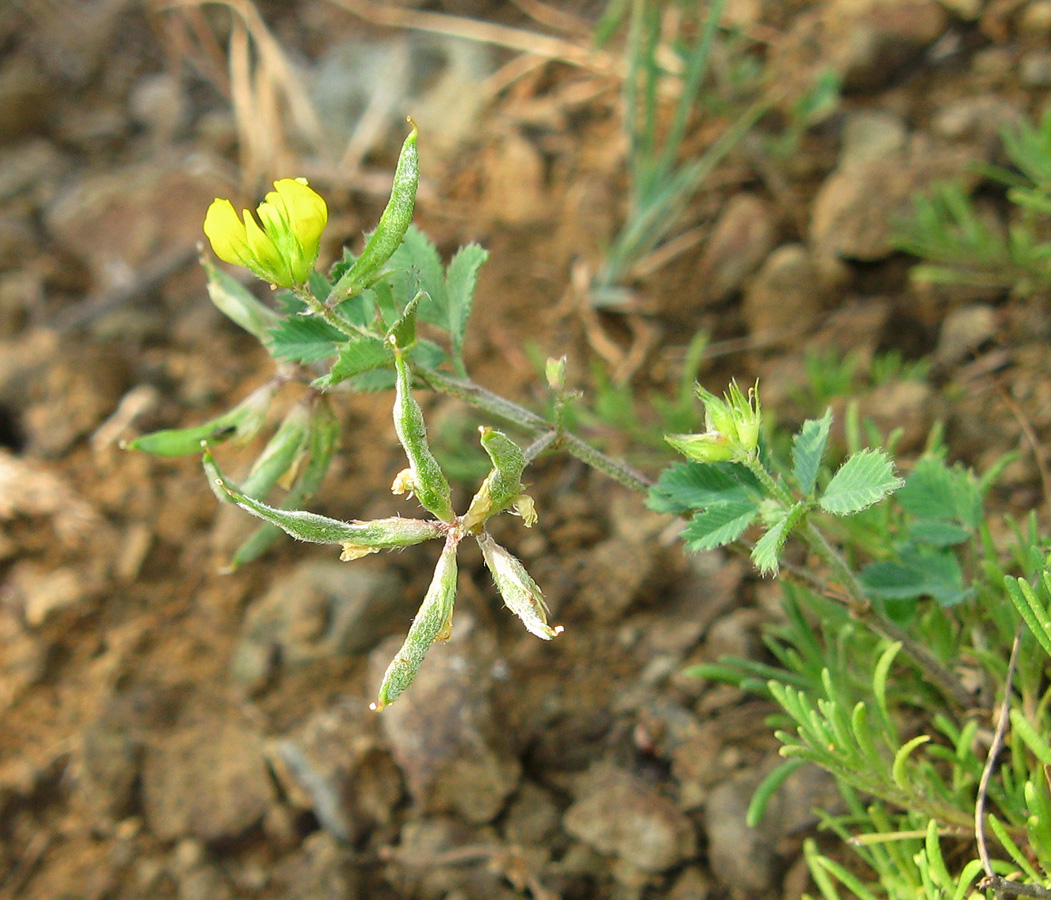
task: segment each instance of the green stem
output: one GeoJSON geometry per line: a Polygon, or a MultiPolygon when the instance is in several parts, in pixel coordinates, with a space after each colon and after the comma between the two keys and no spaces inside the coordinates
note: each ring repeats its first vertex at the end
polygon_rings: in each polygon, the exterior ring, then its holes
{"type": "Polygon", "coordinates": [[[533,436],[542,436],[541,440],[528,449],[536,456],[545,449],[561,449],[628,488],[643,494],[647,493],[653,482],[629,466],[606,455],[576,435],[561,428],[539,415],[466,379],[457,378],[444,373],[412,366],[413,374],[434,391],[451,395],[508,423],[533,436]]]}
{"type": "Polygon", "coordinates": [[[303,286],[292,288],[295,296],[306,304],[310,311],[328,324],[335,328],[348,337],[355,338],[361,335],[371,336],[371,333],[367,330],[348,322],[333,309],[315,298],[309,289],[303,286]]]}
{"type": "Polygon", "coordinates": [[[926,647],[917,641],[904,629],[874,609],[851,568],[818,528],[808,520],[802,530],[802,535],[809,548],[827,564],[846,590],[852,614],[879,635],[891,641],[900,643],[905,652],[933,683],[962,708],[968,709],[974,706],[975,697],[950,670],[926,647]]]}
{"type": "MultiPolygon", "coordinates": [[[[821,558],[833,573],[833,579],[843,586],[852,615],[885,639],[901,643],[903,650],[926,675],[960,706],[966,709],[973,706],[975,698],[951,671],[924,646],[913,639],[905,630],[873,608],[854,572],[843,557],[829,542],[823,533],[807,518],[799,533],[811,551],[821,558]]],[[[795,503],[787,488],[776,480],[756,456],[752,455],[742,461],[760,482],[767,494],[787,509],[795,503]]]]}

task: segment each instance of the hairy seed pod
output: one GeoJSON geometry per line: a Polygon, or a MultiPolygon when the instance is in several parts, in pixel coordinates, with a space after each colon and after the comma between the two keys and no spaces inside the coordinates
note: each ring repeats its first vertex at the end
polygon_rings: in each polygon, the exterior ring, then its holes
{"type": "Polygon", "coordinates": [[[202,444],[209,445],[234,438],[246,441],[255,435],[263,423],[278,386],[273,380],[254,391],[233,409],[224,414],[192,428],[163,430],[143,435],[122,446],[126,449],[142,451],[161,456],[174,457],[200,452],[202,444]]]}
{"type": "Polygon", "coordinates": [[[454,518],[449,484],[429,448],[426,437],[426,428],[421,408],[411,394],[411,379],[407,362],[395,346],[396,382],[396,396],[394,406],[394,421],[396,432],[408,458],[411,472],[411,488],[422,506],[443,522],[452,522],[454,518]]]}
{"type": "Polygon", "coordinates": [[[450,535],[437,563],[431,584],[409,630],[405,642],[388,667],[383,678],[374,709],[380,710],[396,700],[409,686],[417,674],[427,650],[438,640],[447,639],[451,631],[451,621],[456,590],[457,570],[456,552],[458,540],[450,535]]]}
{"type": "Polygon", "coordinates": [[[481,442],[494,467],[487,476],[472,500],[463,522],[464,529],[470,531],[483,523],[488,518],[513,505],[523,490],[521,479],[526,463],[523,451],[503,433],[490,428],[480,427],[481,442]]]}
{"type": "Polygon", "coordinates": [[[562,632],[562,626],[551,627],[548,623],[548,611],[542,592],[520,561],[492,539],[488,533],[482,532],[475,536],[486,564],[506,605],[520,618],[529,632],[548,641],[562,632]]]}
{"type": "Polygon", "coordinates": [[[375,230],[368,240],[361,254],[348,271],[342,276],[329,295],[328,304],[334,306],[369,286],[402,242],[411,222],[419,179],[419,160],[417,146],[418,129],[410,117],[411,130],[404,142],[396,168],[390,198],[375,230]]]}

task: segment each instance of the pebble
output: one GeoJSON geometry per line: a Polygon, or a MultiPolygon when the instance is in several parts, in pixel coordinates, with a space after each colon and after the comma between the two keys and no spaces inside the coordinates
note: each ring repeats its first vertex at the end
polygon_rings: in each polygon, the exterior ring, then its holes
{"type": "Polygon", "coordinates": [[[562,818],[567,833],[601,853],[613,856],[644,872],[662,872],[672,868],[693,856],[697,849],[695,832],[692,823],[669,799],[629,772],[604,764],[597,764],[587,774],[578,788],[576,800],[562,818]]]}
{"type": "Polygon", "coordinates": [[[755,271],[773,248],[776,236],[776,225],[770,204],[755,194],[740,193],[729,200],[716,221],[699,263],[697,276],[705,302],[722,303],[740,289],[745,279],[755,271]]]}
{"type": "Polygon", "coordinates": [[[1051,52],[1042,49],[1040,50],[1032,50],[1024,54],[1019,62],[1019,76],[1023,84],[1028,87],[1039,88],[1045,88],[1051,85],[1051,52]]]}
{"type": "Polygon", "coordinates": [[[872,261],[888,257],[895,249],[894,236],[895,222],[913,212],[913,195],[918,191],[927,190],[933,181],[956,178],[972,185],[978,176],[967,173],[971,155],[965,148],[941,148],[915,138],[906,150],[837,168],[823,183],[815,198],[811,216],[810,242],[817,258],[839,258],[872,261]]]}
{"type": "Polygon", "coordinates": [[[250,606],[231,659],[230,671],[233,678],[250,689],[261,689],[275,674],[276,665],[290,672],[329,657],[364,653],[397,626],[397,614],[405,605],[402,582],[394,573],[359,561],[352,563],[324,560],[307,560],[276,580],[264,596],[250,606]]]}
{"type": "Polygon", "coordinates": [[[226,710],[194,723],[179,726],[163,736],[154,736],[145,751],[142,774],[142,800],[148,827],[161,841],[191,836],[207,842],[237,837],[261,821],[274,799],[273,788],[264,755],[262,737],[239,722],[235,710],[226,710]]]}
{"type": "Polygon", "coordinates": [[[1051,0],[1029,0],[1023,5],[1018,25],[1020,34],[1024,37],[1046,38],[1051,32],[1051,0]]]}
{"type": "Polygon", "coordinates": [[[376,731],[376,718],[363,700],[343,703],[337,708],[316,713],[293,733],[276,741],[270,754],[277,772],[288,775],[309,798],[311,808],[322,827],[342,842],[355,843],[374,826],[389,823],[395,805],[402,796],[401,776],[390,756],[381,746],[376,731]]]}
{"type": "Polygon", "coordinates": [[[906,147],[907,129],[904,120],[893,112],[878,110],[858,110],[847,115],[843,127],[843,134],[838,166],[843,169],[859,163],[866,163],[879,160],[888,155],[901,152],[906,147]]]}
{"type": "Polygon", "coordinates": [[[282,900],[345,900],[365,895],[360,892],[360,872],[352,863],[350,854],[328,831],[318,831],[306,837],[299,852],[283,857],[272,869],[273,882],[282,900]]]}
{"type": "Polygon", "coordinates": [[[757,274],[745,290],[742,311],[750,336],[766,338],[789,338],[806,332],[823,307],[824,297],[817,268],[808,249],[804,245],[794,243],[781,246],[768,256],[757,274]]]}
{"type": "Polygon", "coordinates": [[[995,308],[986,304],[974,304],[954,310],[946,315],[941,326],[935,357],[940,364],[949,365],[966,361],[974,351],[996,334],[998,321],[995,308]]]}

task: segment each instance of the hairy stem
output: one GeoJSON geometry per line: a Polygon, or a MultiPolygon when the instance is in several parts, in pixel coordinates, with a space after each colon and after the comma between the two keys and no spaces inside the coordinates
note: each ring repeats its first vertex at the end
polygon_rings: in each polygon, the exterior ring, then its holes
{"type": "Polygon", "coordinates": [[[469,380],[454,377],[441,372],[413,367],[413,374],[433,390],[455,396],[471,405],[503,420],[529,434],[540,438],[529,450],[526,458],[531,460],[547,449],[561,449],[630,489],[643,494],[648,492],[652,482],[629,466],[608,456],[576,435],[561,428],[539,415],[469,380]]]}

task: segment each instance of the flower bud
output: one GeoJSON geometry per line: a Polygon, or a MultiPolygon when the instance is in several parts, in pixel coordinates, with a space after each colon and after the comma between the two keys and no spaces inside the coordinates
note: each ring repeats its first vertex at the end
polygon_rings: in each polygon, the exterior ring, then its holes
{"type": "Polygon", "coordinates": [[[732,459],[734,455],[729,439],[724,435],[718,432],[711,431],[703,434],[696,434],[666,435],[664,439],[679,452],[691,460],[708,463],[724,461],[732,459]]]}
{"type": "Polygon", "coordinates": [[[520,561],[492,539],[490,535],[484,531],[476,535],[485,562],[507,607],[520,618],[528,631],[540,638],[549,640],[564,631],[561,626],[552,627],[548,625],[548,610],[541,590],[529,575],[520,561]]]}

